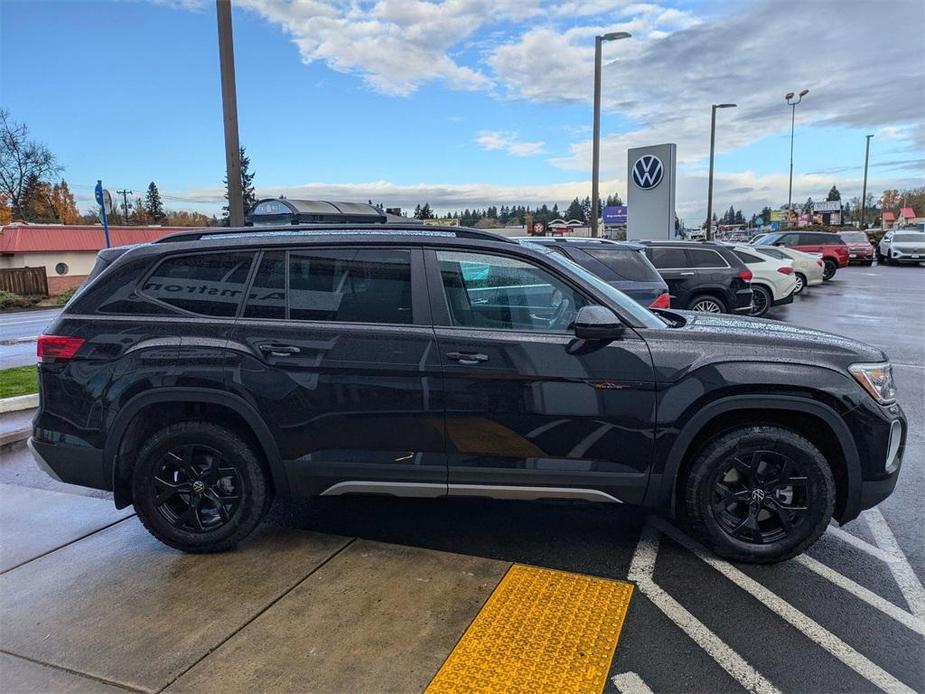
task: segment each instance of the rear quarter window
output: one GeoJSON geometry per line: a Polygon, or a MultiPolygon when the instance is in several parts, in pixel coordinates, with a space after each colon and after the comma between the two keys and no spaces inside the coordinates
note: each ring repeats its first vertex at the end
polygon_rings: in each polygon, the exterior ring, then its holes
{"type": "Polygon", "coordinates": [[[724,268],[730,265],[717,251],[710,249],[689,248],[687,251],[689,258],[690,267],[697,268],[724,268]]]}
{"type": "Polygon", "coordinates": [[[204,316],[221,317],[235,317],[242,301],[254,253],[240,253],[230,252],[200,254],[168,257],[161,262],[142,284],[141,295],[180,309],[204,316]]]}
{"type": "Polygon", "coordinates": [[[612,278],[601,276],[605,279],[645,282],[660,282],[660,277],[642,252],[635,250],[600,247],[582,249],[586,254],[607,268],[613,276],[612,278]]]}
{"type": "Polygon", "coordinates": [[[646,252],[652,263],[657,269],[664,269],[683,268],[688,267],[688,260],[683,248],[651,246],[647,248],[646,252]]]}

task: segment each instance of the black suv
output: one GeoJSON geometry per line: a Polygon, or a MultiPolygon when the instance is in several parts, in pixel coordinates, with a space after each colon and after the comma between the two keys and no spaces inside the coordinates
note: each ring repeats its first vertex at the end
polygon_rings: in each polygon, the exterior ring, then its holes
{"type": "Polygon", "coordinates": [[[716,242],[644,241],[647,256],[668,285],[672,307],[710,313],[749,313],[752,309],[752,291],[750,285],[752,273],[730,248],[716,242]]]}
{"type": "Polygon", "coordinates": [[[891,369],[882,351],[851,340],[769,321],[670,311],[650,312],[562,255],[473,230],[431,231],[400,225],[364,227],[205,230],[180,233],[151,244],[103,251],[91,277],[38,342],[41,404],[30,443],[40,466],[62,481],[112,491],[118,508],[133,504],[141,521],[160,541],[190,552],[230,549],[256,527],[274,497],[379,493],[407,497],[478,496],[523,499],[565,499],[637,504],[677,514],[723,557],[768,563],[796,555],[817,539],[833,516],[844,523],[888,496],[895,486],[908,426],[894,398],[891,369]]]}
{"type": "Polygon", "coordinates": [[[643,305],[649,308],[671,308],[667,284],[645,255],[645,247],[640,244],[593,238],[517,237],[521,244],[539,244],[564,255],[643,305]]]}

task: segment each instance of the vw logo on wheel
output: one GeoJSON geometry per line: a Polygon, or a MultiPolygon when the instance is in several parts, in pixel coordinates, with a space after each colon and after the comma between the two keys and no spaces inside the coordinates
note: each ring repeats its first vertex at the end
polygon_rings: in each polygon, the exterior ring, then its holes
{"type": "Polygon", "coordinates": [[[650,154],[646,154],[637,159],[632,168],[632,175],[634,183],[640,188],[648,190],[658,186],[662,179],[663,175],[663,164],[657,156],[650,154]]]}

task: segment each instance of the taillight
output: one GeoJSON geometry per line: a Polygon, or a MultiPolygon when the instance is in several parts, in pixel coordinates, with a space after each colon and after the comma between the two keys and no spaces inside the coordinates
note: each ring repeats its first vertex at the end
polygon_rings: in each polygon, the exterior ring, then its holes
{"type": "Polygon", "coordinates": [[[59,361],[63,361],[71,359],[85,342],[83,338],[48,335],[42,335],[38,337],[37,346],[37,356],[39,361],[43,363],[49,363],[59,361]]]}
{"type": "Polygon", "coordinates": [[[788,266],[782,266],[777,269],[777,271],[782,274],[789,275],[795,274],[794,273],[793,268],[788,266]]]}
{"type": "Polygon", "coordinates": [[[753,277],[753,273],[747,269],[738,273],[737,277],[745,281],[751,281],[753,277]]]}
{"type": "Polygon", "coordinates": [[[650,303],[649,308],[656,309],[666,309],[670,308],[670,296],[668,292],[664,292],[655,299],[650,303]]]}

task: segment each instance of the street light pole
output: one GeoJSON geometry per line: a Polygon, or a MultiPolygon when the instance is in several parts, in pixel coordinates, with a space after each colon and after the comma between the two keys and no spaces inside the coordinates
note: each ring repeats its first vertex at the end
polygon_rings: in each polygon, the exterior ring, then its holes
{"type": "Polygon", "coordinates": [[[863,231],[866,227],[865,216],[866,218],[866,196],[868,173],[869,150],[870,140],[875,136],[872,134],[866,135],[865,159],[863,184],[861,206],[861,228],[863,231]]]}
{"type": "Polygon", "coordinates": [[[712,240],[713,236],[712,231],[712,214],[713,192],[714,166],[715,138],[716,114],[717,109],[722,108],[731,108],[736,107],[736,104],[730,104],[713,104],[711,111],[711,124],[710,157],[708,191],[707,211],[706,232],[705,237],[707,241],[712,240]]]}
{"type": "Polygon", "coordinates": [[[800,92],[796,101],[791,101],[794,96],[794,92],[790,92],[785,95],[785,99],[788,105],[791,105],[792,109],[791,134],[790,161],[790,168],[788,192],[788,220],[792,209],[792,190],[793,168],[794,137],[795,125],[795,109],[805,95],[809,93],[809,89],[805,89],[800,92]]]}
{"type": "Polygon", "coordinates": [[[631,34],[624,32],[613,32],[595,37],[594,99],[593,114],[592,190],[591,201],[591,224],[590,229],[592,238],[599,236],[598,212],[599,202],[599,170],[600,148],[600,118],[601,96],[602,66],[602,42],[629,38],[631,34]]]}
{"type": "Polygon", "coordinates": [[[244,226],[243,197],[241,179],[241,166],[237,111],[231,5],[229,0],[216,0],[223,113],[226,159],[226,172],[228,192],[229,220],[230,226],[244,226]]]}

